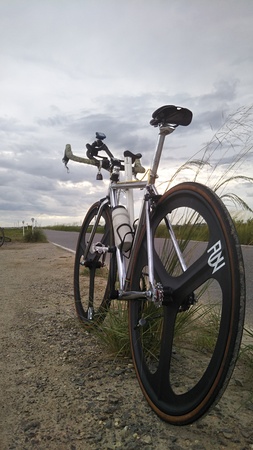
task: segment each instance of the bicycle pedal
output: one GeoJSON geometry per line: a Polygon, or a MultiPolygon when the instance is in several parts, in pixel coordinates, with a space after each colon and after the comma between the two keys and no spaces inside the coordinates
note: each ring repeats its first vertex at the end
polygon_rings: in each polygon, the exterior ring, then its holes
{"type": "Polygon", "coordinates": [[[91,248],[91,253],[95,253],[102,254],[107,253],[109,248],[110,247],[106,246],[100,242],[93,244],[91,248]]]}

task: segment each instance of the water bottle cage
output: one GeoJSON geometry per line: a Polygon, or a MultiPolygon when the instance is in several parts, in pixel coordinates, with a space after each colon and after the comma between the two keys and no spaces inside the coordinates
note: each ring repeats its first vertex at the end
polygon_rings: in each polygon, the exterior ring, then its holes
{"type": "MultiPolygon", "coordinates": [[[[132,243],[130,246],[127,250],[124,250],[124,243],[125,243],[128,236],[131,235],[132,237],[132,242],[133,244],[134,233],[128,223],[123,223],[122,224],[118,226],[116,232],[118,236],[121,243],[119,247],[121,251],[123,248],[123,252],[125,253],[129,253],[132,247],[132,243]],[[129,230],[129,232],[125,233],[125,234],[122,240],[122,238],[120,234],[120,229],[124,227],[127,227],[129,230]]],[[[130,255],[126,257],[129,258],[130,256],[130,255]]]]}

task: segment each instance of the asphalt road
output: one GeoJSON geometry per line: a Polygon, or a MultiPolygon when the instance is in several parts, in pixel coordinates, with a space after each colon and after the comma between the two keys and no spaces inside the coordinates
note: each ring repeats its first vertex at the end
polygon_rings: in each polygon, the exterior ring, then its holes
{"type": "MultiPolygon", "coordinates": [[[[246,300],[246,317],[245,322],[249,325],[253,326],[253,246],[242,246],[242,250],[243,254],[245,269],[246,285],[246,291],[247,295],[246,300]]],[[[72,252],[75,252],[78,236],[78,232],[70,232],[50,230],[44,230],[48,240],[53,243],[62,247],[72,252]]]]}
{"type": "Polygon", "coordinates": [[[77,242],[78,237],[79,233],[77,232],[56,231],[54,230],[43,230],[46,236],[49,241],[66,249],[75,253],[77,242]]]}

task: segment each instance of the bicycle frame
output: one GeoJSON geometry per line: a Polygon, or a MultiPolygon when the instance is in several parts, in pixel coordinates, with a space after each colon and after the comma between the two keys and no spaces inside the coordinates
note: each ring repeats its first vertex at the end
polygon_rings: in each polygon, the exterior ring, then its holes
{"type": "MultiPolygon", "coordinates": [[[[166,105],[154,111],[150,125],[159,128],[159,137],[147,181],[138,181],[135,175],[146,172],[140,161],[142,154],[124,151],[124,161],[114,157],[104,142],[105,134],[96,132],[96,141],[87,145],[86,158],[73,155],[70,144],[66,145],[63,161],[66,167],[69,159],[96,166],[98,170],[97,179],[102,179],[101,168],[110,172],[110,182],[107,196],[89,207],[82,224],[77,244],[74,268],[74,297],[77,314],[81,322],[88,326],[99,325],[105,320],[113,299],[128,301],[128,315],[129,337],[134,368],[142,390],[149,404],[161,419],[175,425],[188,425],[205,414],[213,403],[219,399],[225,390],[238,356],[243,329],[245,306],[245,280],[242,254],[238,237],[230,215],[219,197],[209,188],[195,181],[176,184],[161,196],[155,186],[158,169],[166,135],[172,133],[178,125],[186,126],[191,123],[192,115],[191,110],[171,105],[166,105]],[[134,212],[135,189],[142,190],[144,194],[139,213],[134,212]],[[203,331],[208,333],[199,346],[198,340],[203,331]],[[103,150],[108,156],[99,155],[103,150]],[[124,171],[125,178],[119,178],[124,171]],[[178,358],[173,358],[175,350],[178,358]]],[[[109,321],[103,330],[115,326],[109,321]]],[[[117,324],[119,316],[116,312],[117,324]]]]}
{"type": "Polygon", "coordinates": [[[0,228],[0,247],[4,244],[5,238],[4,232],[4,228],[0,228]]]}
{"type": "MultiPolygon", "coordinates": [[[[118,206],[119,202],[120,191],[126,191],[127,203],[127,209],[129,213],[131,224],[134,220],[133,189],[145,189],[137,227],[134,236],[134,238],[129,258],[127,258],[119,248],[116,248],[116,254],[119,282],[118,299],[122,300],[139,299],[147,299],[159,305],[162,301],[162,288],[160,284],[155,285],[153,248],[151,240],[150,215],[152,194],[157,196],[157,191],[155,187],[155,182],[166,135],[171,134],[176,128],[169,125],[160,128],[160,131],[157,145],[149,175],[148,181],[132,181],[132,160],[128,157],[125,158],[125,171],[126,181],[111,182],[109,188],[108,197],[102,199],[95,224],[91,233],[90,241],[94,240],[95,230],[98,223],[99,223],[104,205],[110,203],[112,208],[118,206]],[[129,277],[133,268],[133,260],[132,256],[135,252],[136,244],[137,243],[144,224],[146,228],[146,235],[149,275],[149,289],[146,291],[131,291],[128,289],[129,281],[129,277]]],[[[168,219],[168,228],[175,246],[176,251],[179,256],[183,268],[185,268],[184,262],[171,226],[168,219]]],[[[109,248],[98,245],[92,250],[100,253],[113,251],[109,248]]],[[[115,166],[114,171],[119,174],[120,168],[115,166]]],[[[88,244],[84,260],[90,249],[88,244]]]]}

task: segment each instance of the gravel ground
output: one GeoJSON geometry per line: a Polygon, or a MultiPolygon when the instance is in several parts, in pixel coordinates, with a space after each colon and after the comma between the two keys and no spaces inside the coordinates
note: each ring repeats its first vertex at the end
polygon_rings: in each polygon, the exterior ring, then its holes
{"type": "Polygon", "coordinates": [[[0,368],[0,450],[86,450],[139,449],[176,450],[191,449],[195,450],[224,449],[244,450],[253,449],[253,432],[252,423],[253,403],[252,380],[248,369],[239,361],[227,390],[218,405],[203,419],[189,426],[175,427],[161,421],[148,406],[139,388],[130,359],[111,358],[96,340],[82,328],[75,316],[72,291],[73,255],[50,244],[19,244],[9,243],[0,248],[1,315],[0,320],[1,353],[0,368]]]}

